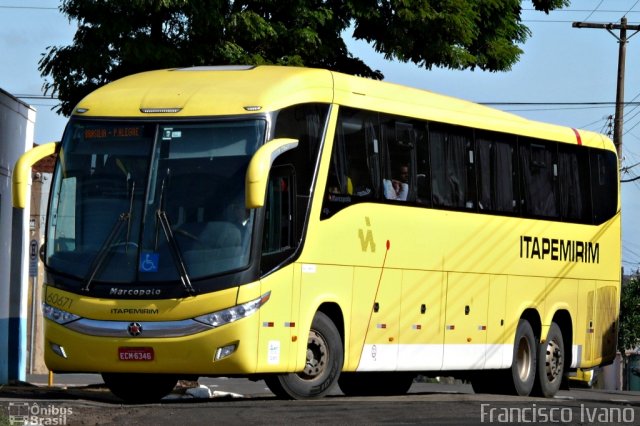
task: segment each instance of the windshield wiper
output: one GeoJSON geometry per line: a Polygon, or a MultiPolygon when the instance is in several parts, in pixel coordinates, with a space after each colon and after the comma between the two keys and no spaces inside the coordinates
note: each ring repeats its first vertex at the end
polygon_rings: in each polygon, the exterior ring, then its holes
{"type": "Polygon", "coordinates": [[[112,227],[110,232],[95,256],[89,268],[88,278],[85,285],[82,290],[89,293],[91,287],[92,281],[101,269],[103,264],[106,259],[113,242],[120,232],[125,223],[130,222],[130,212],[122,212],[112,227]]]}
{"type": "Polygon", "coordinates": [[[169,220],[164,210],[157,210],[156,214],[165,236],[175,265],[179,273],[182,284],[186,291],[192,296],[196,294],[196,291],[192,285],[188,274],[186,268],[185,264],[173,233],[171,227],[169,220]]]}

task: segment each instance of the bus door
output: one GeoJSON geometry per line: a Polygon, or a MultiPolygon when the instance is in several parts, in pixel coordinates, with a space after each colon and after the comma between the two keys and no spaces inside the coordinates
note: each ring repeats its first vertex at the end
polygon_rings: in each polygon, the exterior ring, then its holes
{"type": "Polygon", "coordinates": [[[447,276],[446,308],[444,329],[445,341],[442,370],[459,370],[480,369],[484,368],[486,355],[488,307],[488,300],[490,284],[490,275],[453,273],[449,272],[447,276]]]}

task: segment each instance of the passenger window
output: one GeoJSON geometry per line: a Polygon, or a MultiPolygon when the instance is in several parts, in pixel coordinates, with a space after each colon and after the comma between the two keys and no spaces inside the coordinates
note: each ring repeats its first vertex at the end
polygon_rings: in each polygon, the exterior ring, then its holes
{"type": "Polygon", "coordinates": [[[430,155],[431,165],[432,193],[433,206],[438,206],[456,208],[474,208],[473,177],[474,160],[472,146],[472,132],[467,129],[443,125],[434,125],[430,127],[429,136],[430,155]]]}
{"type": "Polygon", "coordinates": [[[590,157],[591,177],[592,191],[594,224],[600,224],[614,216],[617,211],[617,203],[618,185],[616,172],[618,168],[616,153],[610,152],[598,152],[593,150],[590,157]]]}
{"type": "Polygon", "coordinates": [[[484,133],[477,136],[476,143],[478,199],[478,207],[480,211],[511,213],[515,212],[517,208],[515,188],[516,188],[514,161],[514,138],[507,135],[484,133]]]}
{"type": "Polygon", "coordinates": [[[522,193],[522,202],[524,211],[527,215],[554,218],[559,218],[559,211],[557,207],[557,184],[558,172],[555,149],[555,144],[529,140],[521,140],[519,149],[520,155],[520,178],[522,193]]]}
{"type": "Polygon", "coordinates": [[[558,158],[558,162],[560,189],[560,212],[563,219],[568,221],[584,223],[592,223],[591,200],[591,195],[589,189],[589,157],[587,148],[561,144],[559,147],[558,158]]]}
{"type": "Polygon", "coordinates": [[[390,117],[383,118],[381,126],[385,158],[383,170],[383,195],[386,200],[401,201],[406,201],[415,199],[415,189],[416,185],[414,180],[416,134],[413,123],[402,121],[390,117]]]}
{"type": "Polygon", "coordinates": [[[356,202],[371,201],[378,197],[380,183],[380,162],[377,113],[356,110],[348,108],[341,108],[332,151],[332,155],[326,185],[326,191],[322,214],[323,218],[329,217],[346,206],[356,202]]]}

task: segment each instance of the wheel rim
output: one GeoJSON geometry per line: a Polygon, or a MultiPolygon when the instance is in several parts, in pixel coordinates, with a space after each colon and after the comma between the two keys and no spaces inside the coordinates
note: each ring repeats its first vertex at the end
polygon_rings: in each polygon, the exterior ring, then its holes
{"type": "Polygon", "coordinates": [[[325,370],[328,359],[328,346],[322,335],[311,329],[309,336],[307,348],[307,354],[305,367],[302,373],[299,374],[301,378],[309,380],[313,379],[321,375],[325,370]]]}
{"type": "Polygon", "coordinates": [[[546,349],[546,373],[547,377],[550,382],[554,381],[556,378],[562,374],[563,364],[563,355],[561,349],[556,340],[552,340],[548,342],[546,349]]]}
{"type": "Polygon", "coordinates": [[[525,382],[531,374],[532,349],[527,339],[523,337],[519,340],[518,347],[516,356],[517,368],[517,372],[521,381],[525,382]]]}

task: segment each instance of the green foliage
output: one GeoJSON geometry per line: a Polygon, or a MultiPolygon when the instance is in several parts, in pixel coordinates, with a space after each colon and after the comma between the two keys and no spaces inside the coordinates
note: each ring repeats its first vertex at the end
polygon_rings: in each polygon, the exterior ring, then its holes
{"type": "Polygon", "coordinates": [[[620,306],[620,316],[618,336],[618,349],[623,355],[626,350],[631,350],[640,346],[640,276],[636,275],[627,282],[623,284],[621,291],[620,306]]]}
{"type": "MultiPolygon", "coordinates": [[[[94,89],[120,77],[145,70],[199,65],[234,64],[274,64],[319,67],[377,79],[383,78],[381,71],[372,69],[348,50],[343,37],[353,28],[353,37],[368,42],[387,59],[412,62],[429,70],[433,66],[457,69],[509,70],[522,53],[519,46],[529,35],[529,30],[521,21],[521,0],[291,0],[286,2],[275,0],[63,0],[60,9],[79,26],[71,46],[49,46],[38,65],[45,82],[45,92],[55,93],[61,101],[58,111],[68,116],[77,102],[94,89]]],[[[545,12],[568,5],[570,0],[533,0],[534,8],[545,12]]]]}
{"type": "Polygon", "coordinates": [[[5,413],[4,407],[0,407],[0,426],[10,426],[12,425],[9,419],[9,418],[5,413]]]}

